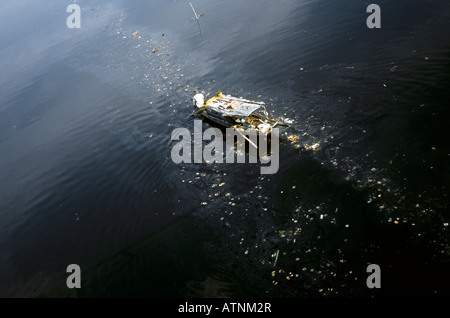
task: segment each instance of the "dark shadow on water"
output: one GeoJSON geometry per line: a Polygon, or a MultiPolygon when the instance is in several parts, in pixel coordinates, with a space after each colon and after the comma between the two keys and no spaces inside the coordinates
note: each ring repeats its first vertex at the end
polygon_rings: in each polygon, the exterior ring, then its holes
{"type": "Polygon", "coordinates": [[[194,218],[180,217],[175,217],[160,222],[152,233],[107,257],[85,272],[86,286],[79,291],[78,297],[124,297],[128,298],[139,297],[163,298],[202,297],[216,297],[231,296],[232,292],[229,284],[210,277],[211,269],[215,262],[214,255],[211,250],[215,237],[212,229],[208,229],[197,223],[194,218]]]}
{"type": "MultiPolygon", "coordinates": [[[[272,195],[273,219],[274,228],[264,232],[265,241],[259,248],[258,252],[250,250],[249,257],[240,257],[229,265],[240,287],[238,295],[244,297],[293,297],[310,298],[323,297],[327,298],[416,297],[445,297],[449,295],[447,287],[445,264],[429,249],[427,239],[432,239],[433,235],[426,234],[424,239],[420,238],[411,224],[386,224],[379,209],[367,203],[366,199],[369,189],[358,190],[352,183],[342,180],[339,174],[324,167],[310,155],[303,153],[295,166],[290,166],[279,175],[273,177],[274,183],[269,191],[272,195]],[[368,264],[378,264],[382,270],[382,289],[369,289],[366,284],[366,280],[369,275],[366,271],[368,264]],[[275,266],[273,253],[278,250],[279,255],[275,266]]],[[[252,233],[248,232],[245,236],[245,240],[254,240],[252,233]]]]}

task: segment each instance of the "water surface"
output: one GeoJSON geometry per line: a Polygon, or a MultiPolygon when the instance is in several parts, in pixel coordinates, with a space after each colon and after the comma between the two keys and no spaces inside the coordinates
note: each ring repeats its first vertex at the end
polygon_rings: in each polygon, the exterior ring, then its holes
{"type": "Polygon", "coordinates": [[[0,6],[0,191],[0,295],[8,297],[202,297],[403,297],[407,296],[448,297],[450,250],[448,228],[449,133],[450,7],[446,1],[409,1],[407,5],[392,1],[378,1],[382,11],[382,29],[367,29],[367,4],[359,1],[195,1],[194,5],[201,18],[202,37],[187,1],[85,1],[80,1],[82,24],[80,29],[66,28],[68,1],[4,1],[0,6]],[[174,164],[171,159],[171,132],[178,127],[193,129],[191,98],[195,87],[212,97],[217,91],[264,101],[275,116],[295,120],[287,133],[301,137],[296,144],[285,139],[280,148],[280,170],[274,175],[260,175],[260,164],[174,164]],[[82,268],[82,289],[70,291],[66,286],[66,266],[77,263],[82,268]],[[372,290],[365,286],[367,264],[379,264],[382,270],[382,289],[372,290]],[[304,144],[321,143],[319,152],[307,151],[304,144]]]}

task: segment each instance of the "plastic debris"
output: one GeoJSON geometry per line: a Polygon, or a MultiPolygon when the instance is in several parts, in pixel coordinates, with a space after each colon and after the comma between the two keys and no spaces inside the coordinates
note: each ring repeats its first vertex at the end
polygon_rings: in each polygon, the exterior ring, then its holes
{"type": "Polygon", "coordinates": [[[320,146],[319,142],[315,143],[311,145],[307,144],[304,145],[305,149],[310,150],[314,150],[312,151],[317,152],[319,150],[319,146],[320,146]]]}
{"type": "Polygon", "coordinates": [[[291,135],[287,137],[287,139],[294,143],[297,142],[297,141],[299,137],[295,135],[291,135]]]}

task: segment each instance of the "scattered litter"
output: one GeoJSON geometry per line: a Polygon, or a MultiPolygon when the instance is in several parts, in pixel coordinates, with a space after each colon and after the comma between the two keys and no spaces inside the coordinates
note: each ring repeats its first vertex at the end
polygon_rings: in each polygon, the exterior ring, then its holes
{"type": "Polygon", "coordinates": [[[312,151],[317,152],[319,150],[319,146],[320,146],[319,142],[315,143],[311,145],[307,144],[304,145],[305,149],[310,150],[314,150],[312,151]]]}
{"type": "MultiPolygon", "coordinates": [[[[279,250],[278,249],[275,255],[275,258],[273,266],[275,267],[276,266],[279,254],[279,250]]],[[[273,275],[274,277],[274,274],[273,275]]]]}
{"type": "Polygon", "coordinates": [[[294,143],[297,142],[297,141],[299,137],[295,135],[291,135],[287,137],[287,139],[294,143]]]}

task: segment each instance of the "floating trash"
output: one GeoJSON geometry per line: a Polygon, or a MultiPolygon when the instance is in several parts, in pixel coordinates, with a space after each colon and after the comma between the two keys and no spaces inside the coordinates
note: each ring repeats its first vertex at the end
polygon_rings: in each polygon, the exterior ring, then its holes
{"type": "Polygon", "coordinates": [[[294,122],[295,121],[289,118],[285,118],[284,121],[284,123],[289,124],[293,124],[294,122]]]}
{"type": "Polygon", "coordinates": [[[314,150],[312,151],[317,152],[319,150],[319,146],[320,146],[319,142],[313,144],[312,145],[306,144],[305,143],[304,148],[308,150],[314,150]]]}
{"type": "Polygon", "coordinates": [[[294,143],[298,141],[297,140],[299,139],[299,137],[295,135],[291,135],[287,137],[287,139],[294,143]]]}

